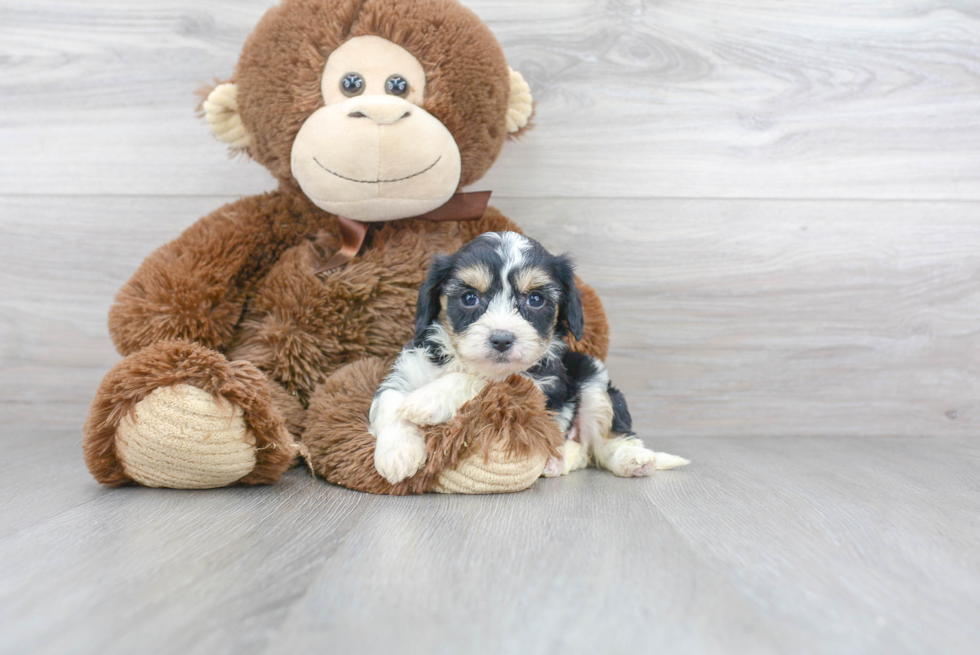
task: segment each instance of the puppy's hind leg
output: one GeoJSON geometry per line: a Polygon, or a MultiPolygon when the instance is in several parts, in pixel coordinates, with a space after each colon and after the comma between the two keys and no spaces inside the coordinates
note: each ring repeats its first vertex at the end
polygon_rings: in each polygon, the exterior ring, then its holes
{"type": "Polygon", "coordinates": [[[674,468],[688,464],[689,460],[664,453],[657,453],[644,447],[642,441],[631,434],[631,420],[621,393],[606,383],[605,389],[598,384],[589,384],[583,388],[579,416],[579,426],[583,442],[588,445],[598,465],[621,477],[643,477],[651,475],[654,471],[674,468]]]}
{"type": "Polygon", "coordinates": [[[665,453],[660,453],[649,450],[643,444],[641,440],[633,436],[611,434],[609,438],[603,440],[596,445],[595,456],[598,464],[620,477],[643,477],[651,475],[655,470],[664,470],[676,468],[691,463],[686,459],[665,453]]]}
{"type": "Polygon", "coordinates": [[[656,458],[656,470],[668,470],[684,466],[691,463],[689,459],[663,452],[655,452],[656,458]]]}
{"type": "Polygon", "coordinates": [[[550,457],[542,474],[545,477],[557,477],[587,467],[589,463],[588,453],[585,447],[578,441],[569,439],[561,447],[561,457],[550,457]]]}

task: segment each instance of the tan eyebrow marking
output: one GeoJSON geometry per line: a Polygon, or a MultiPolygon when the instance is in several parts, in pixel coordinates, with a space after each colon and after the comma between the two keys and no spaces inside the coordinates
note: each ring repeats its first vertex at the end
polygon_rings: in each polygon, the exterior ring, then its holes
{"type": "Polygon", "coordinates": [[[514,279],[515,288],[520,293],[524,294],[534,289],[554,284],[554,280],[542,269],[538,267],[530,267],[522,269],[518,272],[514,279]]]}
{"type": "Polygon", "coordinates": [[[460,270],[456,276],[461,282],[482,293],[488,292],[492,284],[492,275],[489,269],[483,265],[474,265],[460,270]]]}

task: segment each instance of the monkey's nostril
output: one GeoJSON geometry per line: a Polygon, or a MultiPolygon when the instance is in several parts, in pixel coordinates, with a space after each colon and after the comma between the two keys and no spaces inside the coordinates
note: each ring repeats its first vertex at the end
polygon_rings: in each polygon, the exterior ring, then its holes
{"type": "Polygon", "coordinates": [[[348,114],[348,116],[352,118],[365,118],[366,116],[365,114],[359,111],[355,111],[348,114]]]}

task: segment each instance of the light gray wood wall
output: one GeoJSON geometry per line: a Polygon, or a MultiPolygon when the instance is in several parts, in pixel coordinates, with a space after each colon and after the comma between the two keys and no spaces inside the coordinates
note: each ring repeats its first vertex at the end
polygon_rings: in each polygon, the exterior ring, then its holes
{"type": "MultiPolygon", "coordinates": [[[[599,288],[613,322],[612,375],[627,392],[644,433],[672,435],[970,435],[980,426],[980,5],[973,1],[683,0],[659,2],[580,0],[473,0],[467,3],[493,27],[514,66],[527,76],[538,102],[537,129],[510,145],[480,187],[495,190],[495,204],[550,247],[576,253],[584,277],[599,288]]],[[[106,334],[105,315],[113,294],[147,253],[210,210],[235,197],[273,188],[271,176],[252,162],[230,159],[194,114],[195,90],[202,82],[229,76],[243,40],[270,1],[0,0],[0,412],[43,403],[85,405],[105,370],[117,359],[106,334]]]]}

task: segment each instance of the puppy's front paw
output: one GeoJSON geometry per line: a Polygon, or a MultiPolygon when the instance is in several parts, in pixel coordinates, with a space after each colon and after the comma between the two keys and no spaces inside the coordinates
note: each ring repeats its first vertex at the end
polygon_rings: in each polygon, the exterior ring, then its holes
{"type": "Polygon", "coordinates": [[[395,484],[415,474],[425,463],[427,459],[427,453],[424,441],[420,433],[410,426],[395,426],[382,433],[377,440],[374,459],[377,472],[389,482],[395,484]]]}
{"type": "Polygon", "coordinates": [[[652,475],[657,467],[657,454],[638,443],[632,442],[626,442],[621,445],[612,456],[609,468],[615,475],[622,477],[643,477],[652,475]]]}
{"type": "Polygon", "coordinates": [[[426,426],[437,425],[447,422],[455,416],[456,408],[443,397],[427,389],[423,388],[410,393],[405,399],[399,409],[400,417],[418,426],[426,426]]]}

